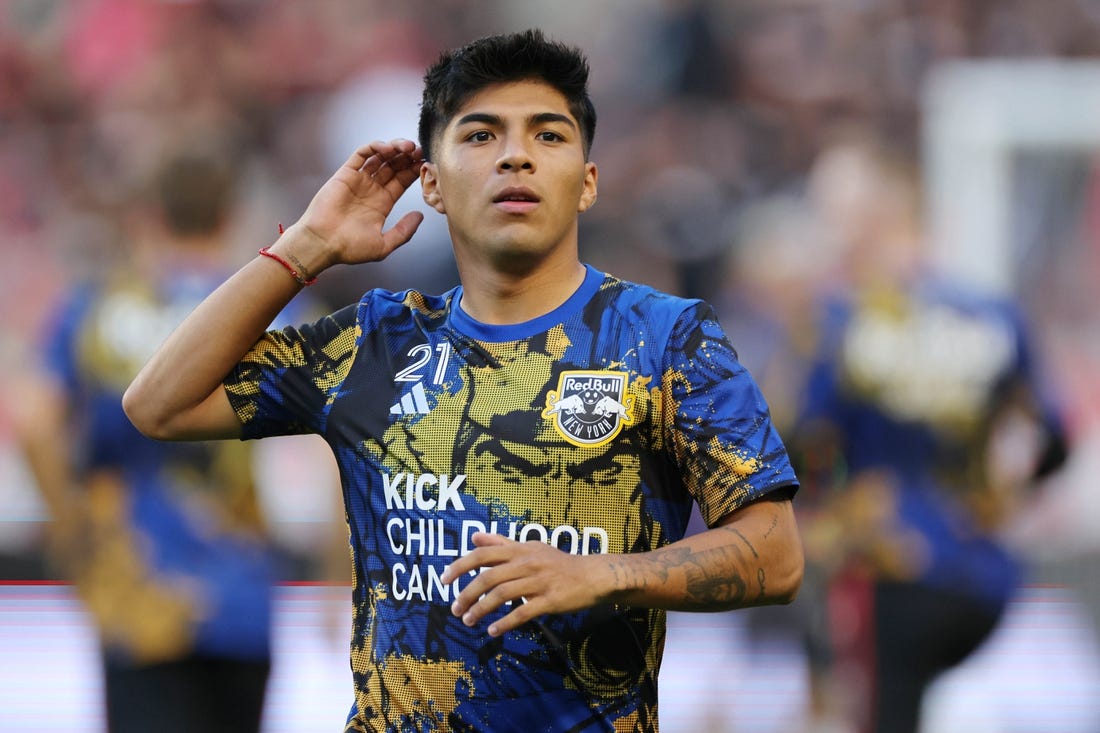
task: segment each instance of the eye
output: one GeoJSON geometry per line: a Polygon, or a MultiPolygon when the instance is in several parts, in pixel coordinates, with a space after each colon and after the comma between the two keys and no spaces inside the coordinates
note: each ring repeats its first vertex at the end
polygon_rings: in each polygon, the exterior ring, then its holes
{"type": "Polygon", "coordinates": [[[471,142],[480,142],[478,143],[488,142],[492,137],[490,132],[486,130],[479,130],[468,135],[466,139],[471,142]]]}
{"type": "Polygon", "coordinates": [[[564,141],[564,137],[556,132],[548,130],[539,132],[536,138],[545,142],[559,142],[564,141]]]}

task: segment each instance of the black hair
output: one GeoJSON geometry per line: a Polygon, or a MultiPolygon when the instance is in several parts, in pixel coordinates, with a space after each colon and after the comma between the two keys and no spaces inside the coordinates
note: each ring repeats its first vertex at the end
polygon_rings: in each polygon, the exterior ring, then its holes
{"type": "Polygon", "coordinates": [[[586,159],[590,152],[596,124],[596,112],[587,90],[589,70],[587,59],[577,48],[547,39],[539,29],[485,37],[457,49],[446,52],[426,71],[418,131],[420,144],[426,160],[431,160],[431,150],[434,137],[472,96],[486,87],[497,83],[528,80],[545,82],[563,94],[567,101],[570,112],[579,123],[586,159]]]}

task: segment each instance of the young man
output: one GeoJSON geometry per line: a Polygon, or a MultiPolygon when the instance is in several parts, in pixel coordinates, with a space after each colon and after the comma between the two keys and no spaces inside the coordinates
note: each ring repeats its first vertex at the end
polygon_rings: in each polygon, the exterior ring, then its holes
{"type": "Polygon", "coordinates": [[[847,616],[837,622],[862,632],[835,639],[836,669],[854,670],[874,687],[856,701],[852,721],[858,730],[879,733],[916,733],[921,730],[923,698],[938,676],[970,657],[992,635],[1024,577],[1024,561],[1003,537],[1005,528],[1024,507],[1024,498],[1064,462],[1068,450],[1058,398],[1017,304],[951,283],[930,267],[921,210],[920,172],[911,159],[868,134],[838,139],[821,152],[811,171],[809,190],[825,235],[834,237],[847,267],[845,289],[828,295],[817,308],[816,340],[792,444],[813,454],[803,478],[818,502],[804,520],[809,558],[830,575],[831,595],[846,595],[847,616]]]}
{"type": "Polygon", "coordinates": [[[19,379],[16,422],[26,458],[51,515],[51,561],[72,584],[95,627],[102,654],[104,706],[110,733],[166,732],[255,733],[260,731],[270,666],[272,593],[278,555],[263,518],[252,471],[252,452],[246,444],[229,442],[163,443],[139,435],[119,406],[124,389],[180,315],[192,309],[233,270],[227,265],[226,228],[231,221],[236,176],[223,145],[187,146],[169,152],[148,187],[157,193],[148,207],[134,201],[127,249],[101,277],[91,277],[68,294],[47,331],[40,367],[19,379]],[[120,314],[126,314],[127,329],[118,329],[120,314]]]}
{"type": "Polygon", "coordinates": [[[140,430],[161,439],[252,438],[315,431],[330,443],[341,467],[354,571],[352,665],[356,697],[346,730],[657,730],[657,676],[667,609],[713,611],[792,600],[802,577],[802,553],[790,503],[797,482],[763,400],[707,307],[599,273],[578,261],[578,216],[596,200],[597,168],[588,158],[596,117],[587,93],[587,65],[580,53],[530,32],[483,39],[442,57],[427,73],[420,128],[423,151],[410,141],[374,142],[359,149],[319,191],[300,219],[263,255],[245,266],[187,318],[131,385],[123,403],[140,430]],[[265,326],[309,280],[333,265],[378,261],[412,237],[423,215],[412,212],[385,231],[390,207],[419,176],[427,204],[447,216],[462,285],[440,296],[370,291],[357,303],[309,326],[264,334],[265,326]],[[693,500],[713,529],[684,538],[693,500]]]}

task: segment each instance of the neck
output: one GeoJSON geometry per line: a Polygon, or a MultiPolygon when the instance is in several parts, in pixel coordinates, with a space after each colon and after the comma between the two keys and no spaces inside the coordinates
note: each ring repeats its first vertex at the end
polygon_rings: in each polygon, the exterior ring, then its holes
{"type": "Polygon", "coordinates": [[[542,316],[560,306],[574,293],[584,280],[586,269],[577,259],[544,266],[529,272],[519,273],[473,268],[476,272],[466,273],[460,272],[463,289],[461,307],[471,317],[480,322],[492,325],[506,325],[520,323],[542,316]]]}

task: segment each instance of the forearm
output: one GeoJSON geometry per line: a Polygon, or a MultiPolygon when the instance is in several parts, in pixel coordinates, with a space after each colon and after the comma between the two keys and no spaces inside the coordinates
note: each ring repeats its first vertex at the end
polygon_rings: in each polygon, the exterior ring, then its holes
{"type": "Polygon", "coordinates": [[[382,229],[394,203],[418,177],[422,161],[419,149],[412,141],[402,140],[387,143],[376,141],[358,149],[316,194],[303,215],[269,250],[291,264],[300,277],[294,277],[274,258],[257,256],[197,307],[156,352],[125,393],[122,404],[133,424],[147,436],[162,439],[211,439],[238,437],[241,427],[220,384],[304,284],[298,281],[315,277],[330,265],[379,261],[410,239],[424,216],[418,212],[407,213],[387,231],[382,229]]]}
{"type": "MultiPolygon", "coordinates": [[[[256,256],[210,295],[176,328],[145,365],[124,394],[123,407],[134,425],[148,436],[161,439],[207,439],[236,437],[241,427],[229,409],[221,387],[224,378],[263,334],[277,315],[303,287],[280,263],[270,258],[256,256]]],[[[270,249],[284,257],[292,251],[299,260],[313,262],[311,274],[323,268],[320,261],[310,255],[308,236],[292,228],[270,249]]]]}
{"type": "Polygon", "coordinates": [[[785,499],[759,501],[730,515],[722,525],[651,552],[609,556],[606,580],[610,587],[610,600],[621,604],[681,611],[722,611],[744,607],[789,602],[794,599],[801,582],[803,570],[803,554],[791,502],[785,499]]]}
{"type": "Polygon", "coordinates": [[[472,538],[475,549],[453,561],[440,578],[446,585],[469,573],[477,572],[453,602],[451,611],[470,627],[507,602],[522,599],[506,616],[487,627],[490,636],[498,636],[541,615],[566,613],[608,603],[686,611],[721,611],[756,605],[791,602],[801,584],[803,569],[802,548],[789,497],[759,500],[729,515],[720,526],[650,552],[575,556],[541,542],[518,542],[493,533],[477,532],[472,538]]]}
{"type": "Polygon", "coordinates": [[[67,436],[69,420],[64,395],[48,379],[16,377],[12,395],[18,394],[20,398],[11,400],[15,433],[26,464],[50,515],[56,521],[64,521],[72,509],[71,488],[73,481],[72,467],[65,448],[72,442],[67,436]]]}

